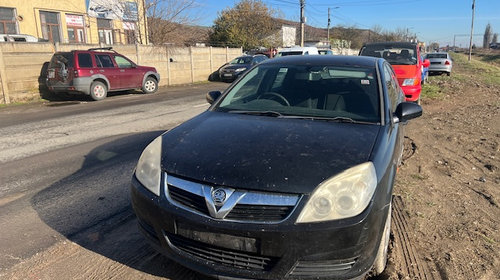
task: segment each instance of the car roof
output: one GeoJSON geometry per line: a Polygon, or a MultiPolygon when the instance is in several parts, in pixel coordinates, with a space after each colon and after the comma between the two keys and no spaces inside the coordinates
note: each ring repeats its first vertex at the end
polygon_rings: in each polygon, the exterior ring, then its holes
{"type": "Polygon", "coordinates": [[[298,51],[313,50],[317,50],[317,47],[290,47],[288,48],[284,48],[280,50],[280,52],[285,51],[298,51]]]}
{"type": "Polygon", "coordinates": [[[325,65],[348,66],[375,67],[377,63],[381,58],[372,57],[364,56],[327,56],[305,55],[303,56],[289,56],[281,57],[270,59],[260,63],[259,65],[271,65],[275,64],[282,65],[325,65]]]}
{"type": "Polygon", "coordinates": [[[377,42],[375,43],[366,43],[362,46],[383,46],[400,47],[416,47],[417,45],[416,43],[406,42],[377,42]]]}

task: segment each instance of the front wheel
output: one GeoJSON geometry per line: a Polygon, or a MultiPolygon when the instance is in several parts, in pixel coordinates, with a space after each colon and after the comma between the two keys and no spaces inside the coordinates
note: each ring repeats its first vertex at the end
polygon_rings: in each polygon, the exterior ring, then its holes
{"type": "Polygon", "coordinates": [[[103,99],[107,97],[107,88],[105,84],[101,82],[97,81],[94,81],[91,85],[90,90],[90,95],[93,100],[98,101],[103,99]]]}
{"type": "Polygon", "coordinates": [[[151,77],[147,77],[143,84],[142,91],[147,94],[154,93],[157,91],[158,87],[158,83],[155,79],[151,77]]]}
{"type": "Polygon", "coordinates": [[[384,229],[380,243],[374,263],[373,268],[373,272],[375,276],[379,275],[385,270],[387,262],[388,256],[388,249],[390,237],[391,218],[392,208],[392,202],[389,207],[388,215],[386,219],[384,229]]]}

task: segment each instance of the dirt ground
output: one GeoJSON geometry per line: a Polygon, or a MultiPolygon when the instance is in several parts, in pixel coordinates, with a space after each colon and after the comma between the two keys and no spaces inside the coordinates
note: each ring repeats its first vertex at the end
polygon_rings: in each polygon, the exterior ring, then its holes
{"type": "MultiPolygon", "coordinates": [[[[471,66],[464,55],[454,55],[455,61],[452,76],[430,76],[430,84],[425,86],[422,101],[424,116],[408,124],[404,165],[400,168],[394,194],[400,197],[404,205],[402,212],[405,218],[407,234],[412,246],[421,262],[421,266],[427,266],[430,272],[429,279],[500,279],[500,235],[499,231],[500,211],[500,114],[500,68],[476,61],[471,66]]],[[[389,279],[420,279],[418,273],[412,273],[410,260],[394,252],[404,250],[409,245],[399,243],[393,227],[393,248],[390,261],[393,267],[389,267],[389,279]]]]}

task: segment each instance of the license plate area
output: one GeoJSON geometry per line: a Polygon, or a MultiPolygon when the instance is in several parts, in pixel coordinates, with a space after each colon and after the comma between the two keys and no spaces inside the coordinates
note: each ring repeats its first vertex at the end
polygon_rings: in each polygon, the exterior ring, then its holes
{"type": "Polygon", "coordinates": [[[52,69],[48,71],[48,78],[55,78],[55,70],[52,69]]]}
{"type": "Polygon", "coordinates": [[[177,223],[176,230],[176,234],[189,239],[215,246],[233,250],[255,253],[257,253],[259,245],[257,239],[251,238],[211,232],[190,229],[189,227],[181,223],[177,223]]]}
{"type": "Polygon", "coordinates": [[[232,75],[233,74],[229,74],[227,73],[223,75],[226,77],[231,77],[232,75]]]}

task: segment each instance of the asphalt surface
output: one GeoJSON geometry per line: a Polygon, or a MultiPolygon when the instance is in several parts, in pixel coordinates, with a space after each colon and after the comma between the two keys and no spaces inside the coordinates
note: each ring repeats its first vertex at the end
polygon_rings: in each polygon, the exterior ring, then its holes
{"type": "MultiPolygon", "coordinates": [[[[157,136],[176,125],[206,110],[205,94],[212,90],[224,90],[230,84],[222,83],[206,83],[162,89],[158,94],[146,95],[136,93],[116,95],[99,102],[72,100],[5,107],[0,109],[0,246],[0,278],[12,278],[19,266],[27,265],[36,279],[59,278],[61,272],[50,265],[43,265],[45,259],[51,263],[66,262],[65,279],[115,278],[119,275],[136,275],[140,278],[166,277],[173,279],[199,278],[195,274],[179,267],[152,250],[138,233],[129,201],[129,184],[134,167],[144,147],[157,136]],[[37,266],[29,262],[42,255],[44,256],[37,266]],[[124,269],[116,271],[109,268],[118,265],[124,269]],[[71,251],[72,257],[60,258],[71,251]],[[76,261],[73,265],[69,262],[72,258],[76,261]]],[[[31,274],[22,276],[31,278],[31,274]]]]}

